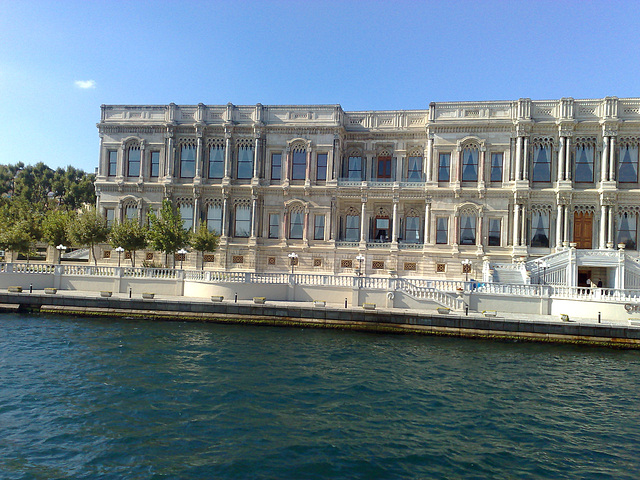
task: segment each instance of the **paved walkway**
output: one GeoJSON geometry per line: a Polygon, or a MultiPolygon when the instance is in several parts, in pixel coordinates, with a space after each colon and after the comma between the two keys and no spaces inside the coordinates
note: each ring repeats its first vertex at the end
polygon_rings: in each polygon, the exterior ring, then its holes
{"type": "MultiPolygon", "coordinates": [[[[528,322],[554,322],[563,323],[559,316],[549,315],[506,312],[497,311],[497,317],[488,317],[488,319],[504,319],[528,322]]],[[[418,315],[439,315],[435,309],[413,309],[376,307],[376,312],[380,314],[395,312],[403,312],[418,315]]],[[[211,299],[202,297],[190,297],[163,295],[155,295],[155,299],[180,303],[193,302],[211,304],[211,299]]],[[[57,296],[92,298],[100,298],[100,292],[69,290],[58,290],[57,296]]],[[[278,305],[290,307],[302,307],[313,308],[313,302],[279,301],[271,301],[267,300],[266,305],[278,305]]],[[[598,324],[597,312],[594,312],[596,318],[570,318],[571,323],[588,324],[598,324]]],[[[344,303],[327,303],[326,307],[333,309],[345,309],[344,303]]],[[[129,293],[113,293],[112,298],[129,299],[129,293]]],[[[484,318],[481,312],[469,312],[469,318],[484,318]]],[[[627,325],[627,321],[615,323],[607,320],[601,323],[607,325],[627,325]]],[[[238,300],[238,305],[253,305],[253,300],[238,300]]],[[[362,307],[350,305],[346,309],[362,311],[362,307]]],[[[45,291],[33,289],[33,294],[45,295],[45,291]]],[[[131,294],[133,299],[141,299],[141,294],[131,294]]],[[[452,312],[452,315],[464,316],[464,312],[452,312]]],[[[225,299],[222,303],[233,303],[233,299],[225,299]]],[[[28,290],[16,295],[29,295],[28,290]]],[[[146,300],[151,306],[153,300],[146,300]]]]}

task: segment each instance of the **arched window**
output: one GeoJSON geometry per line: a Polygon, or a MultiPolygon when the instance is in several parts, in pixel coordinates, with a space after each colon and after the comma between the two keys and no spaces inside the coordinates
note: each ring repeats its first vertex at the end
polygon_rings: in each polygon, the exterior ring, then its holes
{"type": "Polygon", "coordinates": [[[618,177],[618,181],[621,183],[638,183],[638,144],[636,139],[626,139],[620,142],[619,154],[618,177]]]}
{"type": "Polygon", "coordinates": [[[137,220],[138,218],[138,208],[137,204],[131,203],[124,205],[124,220],[137,220]]]}
{"type": "Polygon", "coordinates": [[[210,141],[209,148],[208,179],[222,179],[224,175],[225,155],[224,144],[223,140],[210,141]]]}
{"type": "Polygon", "coordinates": [[[214,232],[219,235],[222,233],[222,205],[218,202],[214,202],[207,205],[207,216],[206,220],[207,224],[207,228],[210,232],[214,232]]]}
{"type": "Polygon", "coordinates": [[[254,152],[252,144],[248,141],[244,141],[239,144],[238,149],[237,174],[236,179],[248,179],[252,178],[253,172],[254,152]]]}
{"type": "Polygon", "coordinates": [[[345,218],[344,240],[354,242],[359,241],[360,237],[360,216],[357,210],[353,208],[349,208],[346,213],[345,218]]]}
{"type": "Polygon", "coordinates": [[[306,150],[306,146],[302,145],[297,145],[293,147],[292,154],[291,180],[305,180],[306,176],[306,161],[307,155],[306,150]]]}
{"type": "Polygon", "coordinates": [[[477,146],[466,146],[462,151],[462,182],[476,182],[478,179],[478,150],[477,146]]]}
{"type": "Polygon", "coordinates": [[[580,139],[576,142],[575,157],[575,168],[574,181],[578,183],[593,183],[594,179],[594,163],[595,143],[595,139],[580,139]]]}
{"type": "Polygon", "coordinates": [[[193,178],[195,175],[196,153],[196,145],[191,143],[181,144],[180,155],[180,178],[193,178]]]}
{"type": "Polygon", "coordinates": [[[192,203],[180,203],[178,208],[183,224],[183,229],[188,230],[192,230],[194,223],[194,211],[192,203]]]}
{"type": "Polygon", "coordinates": [[[407,181],[421,181],[423,178],[422,172],[423,164],[423,158],[419,150],[413,150],[410,154],[407,160],[407,181]]]}
{"type": "Polygon", "coordinates": [[[405,217],[404,234],[404,242],[409,243],[420,243],[420,213],[413,209],[410,209],[407,213],[405,217]]]}
{"type": "Polygon", "coordinates": [[[551,182],[551,156],[552,146],[549,140],[545,139],[534,142],[533,148],[532,171],[532,176],[531,178],[533,182],[551,182]]]}
{"type": "Polygon", "coordinates": [[[618,216],[618,230],[617,243],[624,243],[627,249],[636,250],[637,246],[637,214],[625,212],[618,216]]]}
{"type": "Polygon", "coordinates": [[[140,145],[130,145],[127,151],[127,177],[137,177],[140,175],[141,155],[140,145]]]}
{"type": "Polygon", "coordinates": [[[387,181],[391,180],[393,176],[392,167],[392,159],[391,155],[386,149],[380,152],[377,158],[377,173],[376,177],[378,180],[387,181]]]}
{"type": "Polygon", "coordinates": [[[549,248],[549,237],[550,215],[549,211],[540,210],[532,211],[531,218],[531,236],[530,243],[531,247],[538,247],[549,248]]]}
{"type": "Polygon", "coordinates": [[[234,236],[236,237],[245,238],[250,236],[251,222],[251,211],[249,203],[240,203],[236,205],[235,210],[234,236]]]}

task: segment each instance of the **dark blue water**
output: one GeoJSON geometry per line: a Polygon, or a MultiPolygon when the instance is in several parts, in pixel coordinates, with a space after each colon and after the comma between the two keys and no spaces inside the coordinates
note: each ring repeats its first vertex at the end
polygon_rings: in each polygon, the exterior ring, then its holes
{"type": "Polygon", "coordinates": [[[0,315],[0,479],[150,479],[412,479],[416,478],[469,479],[636,479],[640,477],[640,352],[580,347],[298,329],[14,315],[0,315]]]}

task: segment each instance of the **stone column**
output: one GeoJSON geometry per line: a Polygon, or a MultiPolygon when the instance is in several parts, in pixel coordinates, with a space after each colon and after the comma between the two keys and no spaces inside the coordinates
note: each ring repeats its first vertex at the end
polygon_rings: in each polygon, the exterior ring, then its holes
{"type": "Polygon", "coordinates": [[[607,205],[601,205],[600,223],[599,248],[602,249],[606,248],[606,235],[607,205]]]}
{"type": "Polygon", "coordinates": [[[305,244],[308,243],[308,239],[309,221],[309,211],[308,207],[305,209],[303,223],[303,241],[305,244]]]}
{"type": "Polygon", "coordinates": [[[225,135],[225,150],[224,179],[228,181],[230,179],[231,175],[232,150],[232,138],[231,133],[226,132],[225,135]]]}
{"type": "Polygon", "coordinates": [[[307,147],[306,156],[305,177],[305,183],[308,183],[307,184],[311,182],[311,172],[312,154],[311,147],[309,146],[307,147]]]}
{"type": "Polygon", "coordinates": [[[523,169],[523,180],[528,180],[529,171],[529,139],[528,137],[524,137],[524,147],[522,163],[523,169]]]}
{"type": "Polygon", "coordinates": [[[563,221],[564,219],[563,232],[563,240],[565,241],[569,241],[569,205],[564,205],[563,208],[564,212],[564,216],[563,221]]]}
{"type": "Polygon", "coordinates": [[[403,181],[404,165],[406,162],[407,157],[405,156],[398,156],[397,159],[396,163],[395,182],[399,182],[403,181]]]}
{"type": "Polygon", "coordinates": [[[563,229],[563,207],[560,203],[557,206],[556,230],[556,248],[561,249],[563,241],[562,235],[563,229]]]}
{"type": "Polygon", "coordinates": [[[558,176],[557,178],[559,182],[564,180],[564,171],[566,151],[565,137],[560,136],[560,147],[558,161],[558,176]]]}
{"type": "Polygon", "coordinates": [[[516,142],[516,151],[515,180],[517,181],[522,179],[522,149],[523,137],[518,136],[516,142]]]}
{"type": "Polygon", "coordinates": [[[223,200],[222,217],[222,237],[228,237],[229,231],[229,207],[228,196],[225,195],[223,200]]]}
{"type": "Polygon", "coordinates": [[[483,219],[484,215],[481,211],[478,215],[477,225],[476,244],[479,247],[483,245],[483,219]]]}
{"type": "Polygon", "coordinates": [[[285,208],[282,217],[282,229],[280,237],[284,239],[288,238],[287,231],[288,222],[289,212],[287,208],[285,208]]]}
{"type": "Polygon", "coordinates": [[[397,244],[398,242],[398,202],[395,198],[394,201],[393,206],[392,229],[392,243],[397,244]]]}
{"type": "Polygon", "coordinates": [[[521,206],[520,219],[520,245],[522,246],[526,246],[528,242],[527,243],[526,232],[526,227],[527,221],[526,223],[527,211],[526,207],[523,203],[521,206]]]}
{"type": "Polygon", "coordinates": [[[124,143],[120,145],[119,150],[119,160],[120,162],[117,169],[118,172],[120,177],[126,177],[127,171],[126,173],[126,168],[127,158],[125,145],[124,143]]]}
{"type": "Polygon", "coordinates": [[[254,238],[257,236],[258,223],[258,219],[259,221],[257,209],[258,209],[258,198],[255,194],[252,198],[252,202],[251,225],[251,237],[254,238]]]}
{"type": "Polygon", "coordinates": [[[427,182],[432,182],[433,160],[433,145],[434,141],[432,136],[430,135],[428,139],[427,147],[426,151],[425,172],[425,178],[427,182]]]}
{"type": "Polygon", "coordinates": [[[478,185],[483,187],[484,183],[485,164],[486,160],[486,149],[485,147],[481,147],[479,154],[478,177],[478,185]]]}
{"type": "Polygon", "coordinates": [[[256,134],[254,144],[254,153],[253,178],[258,178],[259,176],[259,159],[261,158],[260,145],[260,138],[259,134],[256,134]]]}
{"type": "Polygon", "coordinates": [[[608,180],[609,166],[609,137],[605,136],[603,139],[603,143],[601,159],[601,181],[604,182],[608,180]]]}
{"type": "Polygon", "coordinates": [[[140,144],[140,161],[139,178],[139,182],[142,183],[144,179],[144,174],[146,167],[145,152],[146,144],[143,140],[140,144]]]}
{"type": "Polygon", "coordinates": [[[283,164],[283,167],[284,171],[282,177],[283,181],[287,183],[289,183],[290,179],[290,166],[292,161],[291,157],[292,153],[290,146],[286,146],[283,164]]]}
{"type": "Polygon", "coordinates": [[[201,200],[197,195],[195,198],[194,196],[193,211],[193,218],[192,231],[197,232],[199,228],[200,225],[201,215],[200,211],[201,207],[201,200]]]}
{"type": "Polygon", "coordinates": [[[565,174],[565,180],[569,181],[570,179],[570,172],[571,150],[571,137],[566,137],[565,158],[565,168],[564,166],[565,174]]]}
{"type": "Polygon", "coordinates": [[[519,240],[520,226],[519,228],[520,218],[520,205],[516,203],[514,206],[514,213],[513,236],[513,246],[516,247],[520,245],[519,240]]]}
{"type": "Polygon", "coordinates": [[[454,242],[452,243],[458,244],[460,240],[460,218],[459,213],[456,213],[454,217],[453,234],[454,239],[453,237],[454,242]]]}
{"type": "Polygon", "coordinates": [[[195,174],[195,178],[198,179],[202,176],[203,150],[203,140],[201,132],[199,132],[197,137],[196,156],[195,174]]]}
{"type": "Polygon", "coordinates": [[[361,212],[361,224],[360,231],[361,229],[360,236],[360,242],[362,243],[366,243],[367,234],[365,226],[366,226],[365,219],[366,221],[366,199],[362,199],[361,212]]]}
{"type": "Polygon", "coordinates": [[[607,243],[615,243],[614,238],[614,222],[613,213],[614,213],[612,204],[607,207],[608,215],[607,213],[608,221],[608,234],[607,243]]]}
{"type": "Polygon", "coordinates": [[[616,143],[616,137],[611,135],[610,142],[609,165],[609,181],[615,181],[616,179],[615,169],[616,165],[616,157],[615,153],[616,143]]]}
{"type": "Polygon", "coordinates": [[[430,234],[431,212],[431,203],[427,201],[425,205],[425,220],[424,227],[423,244],[428,245],[430,242],[430,234]]]}

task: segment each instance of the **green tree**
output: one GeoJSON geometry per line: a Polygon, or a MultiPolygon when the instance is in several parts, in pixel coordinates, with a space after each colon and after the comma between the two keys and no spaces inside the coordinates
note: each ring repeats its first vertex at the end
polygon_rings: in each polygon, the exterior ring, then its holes
{"type": "Polygon", "coordinates": [[[71,240],[75,245],[90,246],[91,254],[94,260],[94,264],[97,265],[97,261],[94,249],[95,244],[105,242],[109,234],[109,228],[104,217],[97,212],[95,207],[92,206],[88,207],[84,207],[77,217],[76,221],[69,225],[69,236],[71,240]]]}
{"type": "Polygon", "coordinates": [[[136,251],[143,249],[148,245],[148,228],[145,226],[141,226],[137,219],[126,219],[124,222],[115,224],[112,228],[109,237],[109,242],[114,248],[121,247],[126,250],[132,252],[132,266],[135,267],[135,259],[136,251]]]}
{"type": "Polygon", "coordinates": [[[27,263],[29,262],[29,258],[33,250],[35,241],[28,231],[28,224],[22,222],[13,224],[9,229],[3,231],[0,235],[0,248],[24,255],[27,257],[27,263]]]}
{"type": "Polygon", "coordinates": [[[175,265],[175,252],[189,244],[189,232],[183,228],[183,223],[179,211],[174,208],[170,200],[166,199],[163,201],[159,216],[152,213],[149,214],[150,227],[149,228],[149,241],[153,249],[165,253],[165,265],[169,266],[167,258],[170,253],[174,259],[175,265]]]}
{"type": "Polygon", "coordinates": [[[72,211],[68,211],[60,209],[56,209],[47,211],[42,222],[42,237],[49,245],[56,246],[61,244],[67,246],[71,244],[69,233],[69,225],[74,224],[76,213],[72,211]]]}
{"type": "MultiPolygon", "coordinates": [[[[203,257],[204,252],[213,252],[218,248],[219,238],[214,232],[210,232],[205,225],[201,225],[196,234],[192,234],[190,243],[193,249],[200,253],[203,257]]],[[[201,266],[202,270],[204,267],[204,257],[201,266]]]]}

